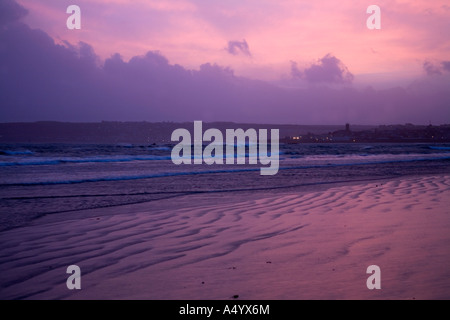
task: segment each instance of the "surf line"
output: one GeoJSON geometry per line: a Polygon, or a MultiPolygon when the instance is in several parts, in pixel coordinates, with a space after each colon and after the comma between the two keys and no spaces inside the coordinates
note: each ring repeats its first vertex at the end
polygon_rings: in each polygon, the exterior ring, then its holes
{"type": "Polygon", "coordinates": [[[260,168],[260,175],[274,175],[278,173],[279,167],[279,129],[270,129],[270,139],[268,137],[268,129],[262,129],[256,130],[252,128],[246,130],[240,129],[226,129],[226,136],[225,145],[223,135],[220,130],[213,128],[207,129],[203,134],[203,125],[202,121],[194,121],[193,144],[191,134],[189,130],[182,128],[174,130],[171,136],[171,142],[180,142],[174,146],[171,153],[171,160],[176,165],[187,164],[185,165],[206,163],[207,165],[220,164],[225,164],[230,165],[235,164],[246,164],[246,150],[247,144],[249,149],[248,158],[248,164],[260,164],[265,167],[260,168]],[[203,148],[204,141],[211,142],[203,148]],[[270,153],[268,151],[268,146],[270,140],[270,153]],[[193,158],[192,155],[192,145],[193,147],[193,158]]]}

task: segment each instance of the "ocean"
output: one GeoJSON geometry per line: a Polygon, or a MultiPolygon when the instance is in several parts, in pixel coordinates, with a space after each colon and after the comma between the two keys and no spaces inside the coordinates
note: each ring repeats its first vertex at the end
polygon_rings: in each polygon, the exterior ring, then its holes
{"type": "Polygon", "coordinates": [[[265,192],[272,193],[288,190],[309,191],[315,188],[341,183],[380,180],[410,175],[439,174],[450,173],[450,144],[347,144],[280,144],[280,170],[275,176],[260,176],[260,165],[174,165],[171,160],[172,145],[94,144],[0,144],[0,231],[25,225],[44,215],[66,213],[75,215],[82,210],[156,201],[196,193],[228,193],[265,192]]]}

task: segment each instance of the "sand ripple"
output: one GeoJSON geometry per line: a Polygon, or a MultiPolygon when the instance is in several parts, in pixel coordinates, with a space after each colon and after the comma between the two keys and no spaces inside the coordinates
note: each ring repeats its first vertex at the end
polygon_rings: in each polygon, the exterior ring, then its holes
{"type": "Polygon", "coordinates": [[[177,207],[153,210],[151,203],[137,212],[126,207],[108,209],[112,214],[95,217],[54,222],[43,219],[30,226],[0,233],[0,299],[44,298],[116,298],[183,299],[224,299],[237,292],[246,299],[375,298],[450,298],[450,196],[450,176],[437,177],[416,177],[331,188],[325,191],[297,194],[293,192],[261,197],[260,193],[246,197],[230,195],[216,203],[205,201],[207,195],[186,195],[186,208],[177,207]],[[383,271],[383,289],[377,292],[367,290],[365,268],[372,264],[380,265],[383,271]],[[66,289],[66,267],[73,264],[80,266],[82,271],[82,290],[76,292],[66,289]]]}

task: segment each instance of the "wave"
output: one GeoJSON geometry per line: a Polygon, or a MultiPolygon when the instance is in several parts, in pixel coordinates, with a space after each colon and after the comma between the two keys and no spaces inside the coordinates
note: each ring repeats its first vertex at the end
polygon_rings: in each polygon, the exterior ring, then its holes
{"type": "Polygon", "coordinates": [[[286,159],[301,159],[304,161],[310,161],[323,162],[325,161],[332,162],[336,161],[341,163],[344,161],[348,161],[348,163],[352,163],[356,164],[356,161],[374,161],[378,162],[387,161],[410,160],[420,159],[427,160],[425,159],[445,158],[449,156],[445,151],[440,153],[429,153],[425,154],[415,153],[389,154],[386,153],[382,154],[356,153],[354,154],[328,154],[306,155],[302,155],[290,156],[286,159]]]}
{"type": "Polygon", "coordinates": [[[80,158],[39,158],[16,162],[0,162],[0,166],[24,166],[47,165],[69,164],[72,163],[101,163],[124,162],[136,161],[159,160],[169,160],[172,158],[169,156],[158,156],[152,155],[150,156],[136,156],[114,157],[102,157],[80,158]]]}
{"type": "MultiPolygon", "coordinates": [[[[127,156],[105,157],[98,157],[76,158],[36,158],[28,159],[21,161],[6,161],[0,162],[0,167],[5,166],[26,166],[49,165],[69,164],[82,163],[107,163],[120,162],[143,161],[166,160],[172,160],[171,156],[165,156],[149,155],[147,156],[127,156]]],[[[249,158],[257,157],[259,155],[251,154],[246,154],[245,157],[249,158]]],[[[234,158],[244,157],[240,155],[234,154],[234,158]]],[[[193,155],[191,156],[191,160],[199,158],[193,155]]],[[[271,156],[270,151],[267,155],[271,156]]],[[[184,159],[188,159],[190,158],[185,158],[181,157],[184,159]]],[[[279,153],[280,156],[282,153],[279,153]]]]}
{"type": "Polygon", "coordinates": [[[133,144],[127,143],[119,143],[115,145],[118,147],[129,148],[133,148],[134,146],[133,144]]]}
{"type": "Polygon", "coordinates": [[[157,151],[171,151],[172,149],[172,148],[164,146],[157,146],[155,147],[151,147],[147,148],[150,150],[157,151]]]}
{"type": "MultiPolygon", "coordinates": [[[[24,186],[47,185],[78,184],[82,183],[103,182],[139,180],[166,177],[200,175],[226,173],[240,173],[244,172],[261,171],[259,166],[256,168],[250,168],[248,167],[240,169],[205,170],[201,171],[164,172],[160,173],[126,176],[115,176],[77,179],[46,181],[28,182],[12,183],[0,184],[0,186],[24,186]]],[[[280,167],[279,170],[291,170],[308,169],[321,168],[344,167],[353,166],[374,165],[398,163],[408,163],[426,161],[437,161],[450,160],[450,156],[445,157],[425,158],[376,161],[349,163],[310,165],[291,166],[285,167],[280,167]]]]}
{"type": "Polygon", "coordinates": [[[446,147],[434,146],[429,146],[430,149],[435,150],[443,150],[450,151],[450,147],[446,147]]]}
{"type": "Polygon", "coordinates": [[[30,155],[35,154],[32,151],[28,150],[21,150],[17,151],[9,150],[0,150],[0,155],[7,155],[11,156],[18,155],[30,155]]]}
{"type": "Polygon", "coordinates": [[[44,185],[73,184],[96,182],[123,181],[132,180],[138,180],[155,178],[176,176],[195,175],[205,174],[226,173],[231,173],[251,171],[259,171],[261,168],[246,168],[244,169],[215,170],[202,171],[198,171],[162,173],[149,174],[130,176],[117,176],[94,178],[79,179],[67,180],[45,181],[33,182],[13,183],[7,184],[0,184],[0,186],[21,186],[44,185]]]}

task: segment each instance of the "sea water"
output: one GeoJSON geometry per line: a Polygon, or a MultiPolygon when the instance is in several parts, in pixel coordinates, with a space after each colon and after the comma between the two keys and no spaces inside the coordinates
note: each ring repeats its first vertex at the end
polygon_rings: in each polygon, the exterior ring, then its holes
{"type": "MultiPolygon", "coordinates": [[[[196,193],[227,193],[296,190],[310,190],[319,185],[332,185],[336,183],[380,179],[386,179],[408,175],[431,174],[450,174],[450,144],[280,144],[279,171],[275,176],[259,176],[260,165],[221,165],[175,166],[171,160],[172,145],[140,145],[126,144],[104,145],[60,144],[0,144],[0,230],[21,226],[43,215],[72,212],[74,217],[81,210],[155,201],[196,193]]],[[[247,158],[254,155],[246,154],[247,158]]]]}

